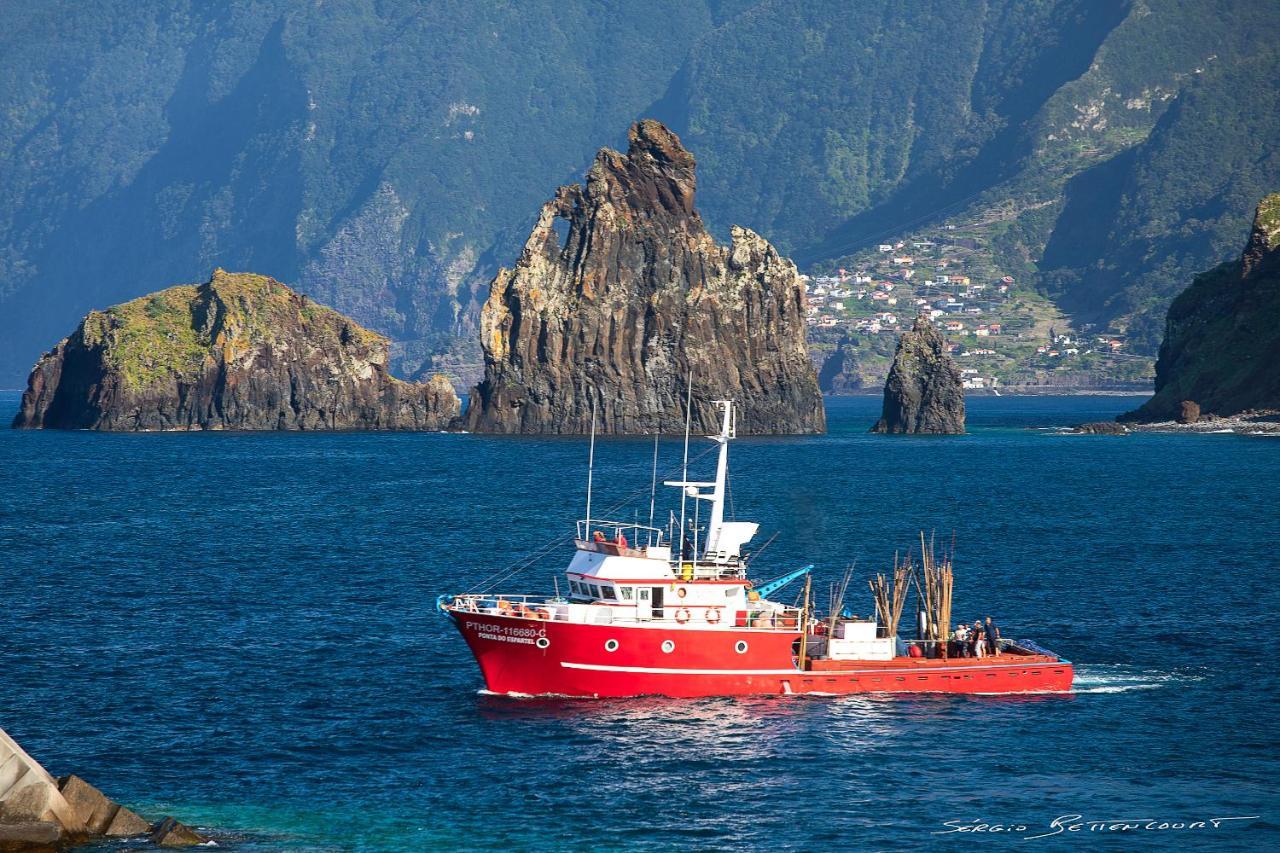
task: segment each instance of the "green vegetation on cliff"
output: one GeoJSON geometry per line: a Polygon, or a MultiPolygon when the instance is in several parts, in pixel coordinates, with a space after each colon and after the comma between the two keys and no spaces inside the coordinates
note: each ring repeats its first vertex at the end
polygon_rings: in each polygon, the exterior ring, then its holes
{"type": "Polygon", "coordinates": [[[1257,207],[1253,230],[1240,260],[1225,263],[1201,275],[1175,299],[1169,309],[1156,371],[1155,396],[1129,417],[1140,420],[1167,420],[1175,418],[1183,401],[1195,402],[1204,414],[1227,416],[1250,410],[1280,410],[1280,200],[1280,193],[1268,196],[1257,207]]]}
{"type": "Polygon", "coordinates": [[[1164,310],[1170,281],[1226,258],[1241,199],[1280,182],[1275,152],[1275,63],[1280,5],[1243,0],[1095,2],[1084,0],[933,0],[911,4],[882,0],[827,7],[791,0],[709,0],[605,5],[578,0],[298,3],[276,0],[207,4],[184,0],[13,0],[0,38],[0,376],[0,384],[17,383],[39,351],[93,306],[125,301],[217,266],[262,270],[397,341],[392,354],[401,372],[419,374],[444,360],[459,374],[478,366],[474,324],[497,261],[516,252],[540,200],[639,117],[655,116],[674,128],[698,156],[702,211],[719,237],[734,224],[750,227],[807,266],[926,225],[973,220],[1002,205],[1013,212],[990,242],[995,265],[1041,288],[1071,313],[1122,328],[1164,310]]]}

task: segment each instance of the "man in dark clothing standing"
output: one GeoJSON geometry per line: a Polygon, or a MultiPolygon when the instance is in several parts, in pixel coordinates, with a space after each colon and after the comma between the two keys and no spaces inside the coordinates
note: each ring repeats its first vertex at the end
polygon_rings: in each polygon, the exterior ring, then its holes
{"type": "Polygon", "coordinates": [[[999,629],[990,616],[987,616],[984,631],[989,653],[993,655],[999,655],[999,640],[1000,638],[999,629]]]}

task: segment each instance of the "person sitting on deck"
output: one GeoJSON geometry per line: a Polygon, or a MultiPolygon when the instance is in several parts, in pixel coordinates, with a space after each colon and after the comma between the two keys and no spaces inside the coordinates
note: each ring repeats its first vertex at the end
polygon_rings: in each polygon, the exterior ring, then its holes
{"type": "Polygon", "coordinates": [[[999,647],[1000,634],[997,625],[993,622],[992,617],[987,616],[984,631],[986,639],[988,650],[991,655],[996,656],[1000,654],[999,647]]]}
{"type": "Polygon", "coordinates": [[[628,548],[628,541],[622,531],[618,529],[615,541],[619,548],[625,549],[628,548]]]}

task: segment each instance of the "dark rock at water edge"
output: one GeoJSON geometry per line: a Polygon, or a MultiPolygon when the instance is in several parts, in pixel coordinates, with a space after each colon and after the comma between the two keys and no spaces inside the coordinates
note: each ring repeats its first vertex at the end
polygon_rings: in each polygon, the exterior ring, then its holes
{"type": "Polygon", "coordinates": [[[134,431],[212,429],[253,430],[435,430],[448,426],[460,413],[460,402],[448,381],[441,375],[424,384],[405,383],[388,374],[388,341],[328,308],[318,305],[266,276],[217,270],[206,284],[174,287],[86,316],[74,333],[41,358],[31,373],[14,427],[134,431]]]}
{"type": "Polygon", "coordinates": [[[162,847],[183,847],[199,845],[204,843],[208,840],[172,817],[166,817],[157,823],[151,833],[150,838],[152,843],[162,847]]]}
{"type": "Polygon", "coordinates": [[[1252,410],[1267,411],[1280,409],[1280,193],[1267,196],[1257,208],[1251,233],[1240,260],[1223,264],[1197,277],[1173,302],[1168,311],[1165,335],[1156,364],[1155,395],[1137,410],[1120,418],[1144,423],[1170,421],[1191,424],[1209,416],[1228,417],[1252,410]]]}
{"type": "Polygon", "coordinates": [[[714,433],[718,428],[714,399],[731,398],[738,403],[738,430],[748,434],[825,432],[825,414],[815,372],[807,352],[804,290],[794,265],[754,232],[734,226],[730,246],[717,245],[695,209],[695,161],[674,133],[656,121],[646,120],[631,126],[627,154],[602,148],[582,185],[564,186],[546,203],[515,267],[498,272],[480,318],[486,377],[472,392],[467,421],[472,431],[502,433],[586,433],[595,410],[599,432],[621,434],[678,433],[684,430],[686,390],[692,385],[692,430],[714,433]]]}
{"type": "Polygon", "coordinates": [[[885,387],[882,415],[870,431],[878,433],[911,434],[963,434],[965,430],[965,399],[960,371],[946,352],[944,337],[926,318],[918,317],[910,330],[900,336],[885,387]]]}

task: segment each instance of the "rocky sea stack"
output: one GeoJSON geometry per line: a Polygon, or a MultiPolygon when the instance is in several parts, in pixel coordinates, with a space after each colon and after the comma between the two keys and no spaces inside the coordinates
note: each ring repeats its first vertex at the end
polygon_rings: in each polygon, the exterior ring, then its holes
{"type": "Polygon", "coordinates": [[[946,351],[944,337],[926,318],[918,317],[911,328],[899,338],[893,362],[885,385],[882,415],[871,431],[878,433],[917,434],[963,434],[965,430],[965,400],[960,372],[946,351]]]}
{"type": "Polygon", "coordinates": [[[388,375],[388,341],[333,310],[313,302],[266,276],[217,270],[206,284],[177,286],[101,311],[89,312],[74,333],[41,358],[31,374],[13,427],[133,431],[211,429],[260,430],[435,430],[448,426],[459,414],[461,404],[448,381],[441,375],[422,385],[404,382],[388,375]]]}
{"type": "Polygon", "coordinates": [[[617,434],[678,433],[684,429],[686,389],[692,376],[692,424],[695,432],[718,431],[713,399],[732,398],[739,404],[738,429],[745,434],[820,433],[826,429],[823,404],[805,340],[805,295],[794,265],[754,232],[734,226],[730,246],[717,245],[695,209],[695,161],[674,133],[656,121],[646,120],[631,126],[627,154],[601,149],[584,185],[563,186],[544,207],[515,267],[498,272],[480,318],[486,377],[472,392],[467,422],[473,431],[503,433],[583,433],[589,431],[594,406],[600,432],[617,434]]]}
{"type": "Polygon", "coordinates": [[[1280,410],[1280,193],[1263,198],[1256,211],[1253,228],[1240,260],[1225,263],[1197,277],[1188,289],[1175,299],[1168,310],[1165,335],[1156,366],[1155,395],[1137,410],[1121,417],[1138,422],[1176,421],[1193,424],[1202,418],[1231,416],[1250,411],[1280,410]]]}

